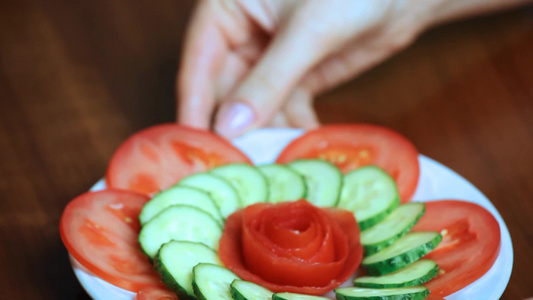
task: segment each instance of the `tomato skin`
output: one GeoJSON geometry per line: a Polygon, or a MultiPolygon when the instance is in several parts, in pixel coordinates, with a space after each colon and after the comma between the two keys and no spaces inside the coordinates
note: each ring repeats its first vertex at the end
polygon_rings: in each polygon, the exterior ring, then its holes
{"type": "Polygon", "coordinates": [[[436,261],[441,270],[441,274],[425,284],[433,297],[444,297],[460,290],[483,276],[492,266],[499,254],[501,239],[499,223],[489,211],[479,205],[469,202],[457,200],[426,201],[426,212],[412,230],[417,231],[437,231],[443,233],[443,240],[439,246],[425,257],[436,261]]]}
{"type": "Polygon", "coordinates": [[[163,286],[161,280],[146,256],[142,251],[138,242],[138,234],[140,227],[138,216],[143,205],[149,200],[147,196],[129,191],[109,190],[94,192],[87,192],[77,197],[68,203],[62,215],[60,222],[60,235],[65,246],[74,259],[96,276],[112,284],[130,291],[136,292],[142,288],[154,286],[163,286]]]}
{"type": "Polygon", "coordinates": [[[337,125],[328,125],[307,132],[287,145],[278,157],[276,162],[283,164],[302,158],[320,158],[325,159],[335,164],[345,173],[364,165],[374,164],[384,169],[396,180],[402,203],[408,202],[416,190],[420,171],[418,157],[418,152],[410,141],[398,133],[384,127],[367,124],[341,124],[337,125]]]}
{"type": "Polygon", "coordinates": [[[133,300],[178,300],[178,299],[177,295],[167,288],[165,287],[148,287],[141,290],[137,293],[135,299],[133,300]]]}
{"type": "MultiPolygon", "coordinates": [[[[362,247],[359,241],[359,229],[352,213],[339,209],[324,209],[315,207],[304,200],[294,202],[287,202],[279,204],[255,204],[228,216],[222,237],[219,243],[219,256],[224,265],[242,278],[259,284],[275,292],[285,291],[306,294],[321,295],[345,282],[356,270],[362,260],[362,247]],[[321,248],[331,243],[334,248],[334,255],[327,261],[313,262],[284,252],[291,252],[291,247],[285,248],[273,242],[270,236],[266,236],[261,233],[261,223],[280,210],[268,210],[276,206],[281,206],[281,213],[285,210],[290,210],[296,206],[310,206],[318,212],[316,218],[325,222],[320,227],[326,226],[330,228],[323,228],[325,237],[331,235],[329,242],[319,242],[321,248]],[[258,224],[253,222],[264,217],[258,224]]],[[[305,236],[306,230],[312,226],[305,226],[302,230],[305,236]]],[[[306,241],[310,237],[303,237],[306,241]]],[[[317,253],[321,251],[320,246],[317,253]]]]}
{"type": "Polygon", "coordinates": [[[106,183],[109,188],[124,189],[150,195],[170,187],[182,178],[193,173],[205,171],[213,167],[234,162],[251,163],[250,159],[241,151],[223,138],[213,133],[176,124],[159,124],[135,133],[123,142],[114,153],[109,164],[106,175],[106,183]]]}

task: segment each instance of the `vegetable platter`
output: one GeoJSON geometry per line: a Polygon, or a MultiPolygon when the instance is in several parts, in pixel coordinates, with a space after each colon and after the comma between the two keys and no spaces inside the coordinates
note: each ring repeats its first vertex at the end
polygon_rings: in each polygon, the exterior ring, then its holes
{"type": "Polygon", "coordinates": [[[167,287],[178,293],[181,299],[216,299],[211,284],[217,284],[230,299],[336,299],[365,299],[368,288],[373,295],[384,293],[386,299],[412,298],[425,299],[431,290],[430,299],[499,299],[510,277],[513,259],[512,243],[505,223],[491,202],[467,180],[435,161],[422,155],[401,135],[382,127],[363,124],[329,125],[310,132],[292,129],[258,129],[229,143],[209,133],[168,124],[151,127],[124,142],[112,158],[105,178],[94,185],[90,192],[76,198],[65,208],[60,227],[62,238],[69,252],[74,272],[85,289],[94,299],[167,299],[151,295],[170,292],[167,287]],[[218,178],[231,183],[238,200],[227,200],[217,182],[218,178]],[[311,261],[300,270],[289,258],[311,261]],[[214,188],[222,199],[204,202],[202,192],[216,198],[214,188]],[[299,298],[291,293],[316,295],[311,298],[299,298]],[[270,254],[261,251],[274,240],[270,254]],[[187,203],[175,203],[175,199],[189,199],[187,203]],[[110,220],[117,216],[125,223],[110,220]],[[165,228],[165,234],[159,234],[160,228],[165,228]]]}

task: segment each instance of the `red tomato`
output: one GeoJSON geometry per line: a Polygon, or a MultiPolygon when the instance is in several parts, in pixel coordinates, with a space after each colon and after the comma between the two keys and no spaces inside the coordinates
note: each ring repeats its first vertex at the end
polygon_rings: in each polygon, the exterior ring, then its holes
{"type": "Polygon", "coordinates": [[[455,200],[441,200],[426,203],[426,210],[424,215],[413,229],[413,231],[437,231],[443,233],[443,240],[439,246],[425,257],[436,261],[441,270],[440,274],[425,285],[434,297],[443,297],[451,294],[465,287],[485,274],[492,266],[499,254],[501,237],[499,224],[492,214],[482,207],[473,203],[455,200]]]}
{"type": "Polygon", "coordinates": [[[419,169],[418,152],[411,142],[401,135],[389,129],[379,126],[364,124],[351,124],[349,125],[329,125],[307,132],[290,143],[277,158],[277,163],[287,163],[300,158],[320,158],[325,159],[335,164],[345,173],[364,165],[374,164],[386,170],[396,181],[402,203],[409,201],[417,187],[419,175],[419,169]]]}
{"type": "Polygon", "coordinates": [[[167,288],[165,287],[148,287],[143,289],[138,292],[135,298],[135,300],[178,300],[178,299],[177,295],[167,288]]]}
{"type": "Polygon", "coordinates": [[[142,251],[138,242],[138,235],[140,228],[138,217],[142,207],[149,199],[147,196],[127,191],[107,190],[106,191],[90,192],[81,195],[68,203],[62,215],[60,223],[60,234],[63,242],[69,252],[78,262],[95,275],[108,282],[124,289],[135,292],[142,288],[150,286],[163,286],[161,280],[146,256],[142,251]]]}
{"type": "Polygon", "coordinates": [[[219,256],[224,265],[242,278],[259,284],[275,292],[290,292],[320,295],[342,284],[355,272],[362,258],[362,248],[359,242],[359,228],[352,213],[341,209],[328,209],[315,207],[304,200],[274,204],[262,203],[250,206],[231,215],[226,221],[225,229],[219,244],[219,256]],[[307,244],[315,253],[308,253],[307,244]]]}
{"type": "Polygon", "coordinates": [[[234,162],[252,163],[247,156],[228,141],[212,133],[175,124],[163,124],[154,126],[136,133],[119,146],[113,155],[108,167],[106,178],[108,187],[134,191],[150,195],[161,190],[168,188],[184,177],[193,173],[207,170],[213,167],[234,162]]]}

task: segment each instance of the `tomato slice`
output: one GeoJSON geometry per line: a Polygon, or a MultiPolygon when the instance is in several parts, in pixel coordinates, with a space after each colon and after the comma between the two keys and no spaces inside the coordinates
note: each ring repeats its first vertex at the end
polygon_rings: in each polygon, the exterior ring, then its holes
{"type": "Polygon", "coordinates": [[[441,200],[426,202],[426,211],[412,231],[437,231],[443,233],[443,240],[439,246],[425,257],[436,261],[441,270],[440,274],[425,285],[434,297],[444,297],[462,289],[484,275],[492,266],[499,254],[501,240],[499,223],[489,211],[474,203],[456,200],[441,200]]]}
{"type": "Polygon", "coordinates": [[[242,152],[228,141],[210,132],[191,128],[176,124],[162,124],[145,129],[133,135],[120,145],[113,155],[108,167],[106,176],[107,186],[113,188],[131,190],[149,195],[170,187],[182,178],[193,173],[205,171],[213,167],[234,162],[251,163],[250,159],[242,152]]]}
{"type": "Polygon", "coordinates": [[[167,288],[165,287],[148,287],[141,290],[137,293],[135,299],[133,300],[178,300],[178,298],[176,294],[167,288]]]}
{"type": "Polygon", "coordinates": [[[138,242],[138,235],[140,228],[138,217],[143,205],[149,200],[148,196],[128,191],[106,190],[95,192],[88,192],[77,197],[66,206],[60,221],[60,234],[63,242],[71,255],[85,268],[107,282],[130,291],[136,292],[142,288],[153,286],[163,286],[159,276],[154,270],[146,255],[142,251],[138,242]]]}
{"type": "Polygon", "coordinates": [[[303,200],[293,202],[288,202],[275,204],[265,203],[254,204],[229,216],[226,222],[223,235],[219,243],[219,256],[224,265],[242,278],[259,284],[275,292],[285,291],[306,294],[321,295],[345,282],[356,270],[362,260],[362,249],[359,239],[360,230],[352,213],[339,209],[318,208],[303,200]],[[309,253],[305,246],[306,242],[315,253],[309,253]]]}
{"type": "Polygon", "coordinates": [[[307,132],[290,143],[277,158],[277,163],[287,163],[297,159],[306,158],[320,158],[325,159],[335,164],[345,173],[364,165],[374,164],[386,170],[396,181],[402,203],[409,201],[414,193],[418,184],[419,170],[418,152],[410,141],[398,133],[384,127],[366,124],[347,124],[345,125],[329,125],[307,132]]]}

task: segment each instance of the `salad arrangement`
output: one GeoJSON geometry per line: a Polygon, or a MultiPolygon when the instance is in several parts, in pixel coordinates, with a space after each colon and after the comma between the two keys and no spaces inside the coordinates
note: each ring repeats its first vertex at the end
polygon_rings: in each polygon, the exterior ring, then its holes
{"type": "Polygon", "coordinates": [[[500,242],[498,221],[482,207],[465,201],[445,200],[426,203],[409,202],[418,182],[419,170],[416,148],[402,136],[385,128],[368,125],[335,125],[308,132],[287,146],[274,164],[254,166],[242,152],[224,140],[210,133],[171,124],[152,127],[132,136],[115,152],[106,175],[108,190],[83,194],[67,204],[60,226],[62,238],[72,256],[95,275],[117,286],[138,293],[138,299],[163,299],[164,295],[183,298],[228,299],[322,299],[319,295],[334,289],[337,299],[365,299],[378,296],[382,299],[418,299],[443,297],[459,290],[483,275],[492,265],[498,255],[500,242]],[[338,287],[356,273],[356,279],[349,281],[351,287],[338,287]]]}

